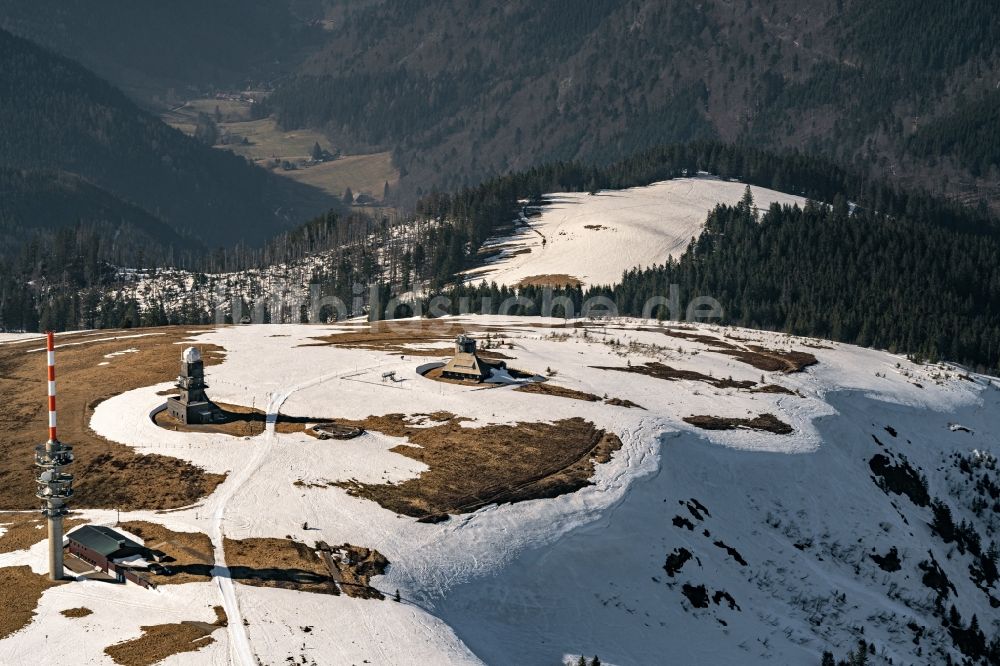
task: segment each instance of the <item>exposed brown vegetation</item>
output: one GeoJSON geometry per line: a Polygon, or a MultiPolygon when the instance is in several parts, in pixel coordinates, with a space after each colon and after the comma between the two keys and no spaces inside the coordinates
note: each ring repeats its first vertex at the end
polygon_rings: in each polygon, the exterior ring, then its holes
{"type": "Polygon", "coordinates": [[[706,430],[718,430],[749,429],[768,432],[776,434],[789,434],[793,432],[792,427],[771,414],[763,414],[753,418],[722,417],[705,415],[690,416],[683,419],[687,423],[706,430]]]}
{"type": "Polygon", "coordinates": [[[537,394],[554,396],[590,402],[598,402],[603,400],[604,404],[629,408],[643,408],[632,401],[615,397],[604,399],[594,394],[576,390],[546,382],[536,382],[525,384],[515,389],[516,391],[537,394]]]}
{"type": "Polygon", "coordinates": [[[638,330],[653,332],[659,332],[668,336],[700,343],[704,344],[717,350],[728,349],[738,349],[738,347],[717,337],[707,335],[684,329],[660,328],[643,328],[638,330]]]}
{"type": "Polygon", "coordinates": [[[388,559],[376,550],[352,545],[347,543],[331,548],[321,541],[317,547],[329,570],[342,591],[349,596],[359,598],[384,599],[384,594],[370,585],[370,580],[375,576],[384,574],[389,564],[388,559]]]}
{"type": "Polygon", "coordinates": [[[303,543],[288,539],[270,538],[252,538],[237,540],[226,538],[224,544],[227,565],[232,579],[244,584],[261,587],[271,587],[318,593],[337,594],[334,581],[327,566],[316,550],[303,543]]]}
{"type": "MultiPolygon", "coordinates": [[[[439,357],[448,355],[453,349],[454,338],[461,333],[471,334],[504,333],[506,328],[490,326],[476,326],[448,320],[429,319],[417,321],[384,321],[361,325],[355,330],[314,338],[315,342],[301,346],[332,346],[381,351],[395,355],[439,357]],[[405,345],[421,345],[425,348],[412,348],[405,345]]],[[[485,349],[478,351],[483,358],[498,360],[511,358],[500,353],[485,349]]]]}
{"type": "MultiPolygon", "coordinates": [[[[47,538],[47,526],[46,519],[37,511],[29,512],[0,512],[0,526],[6,530],[0,538],[0,553],[7,553],[26,549],[47,538]]],[[[66,531],[84,522],[83,519],[72,517],[77,514],[71,514],[64,519],[63,524],[66,531]]]]}
{"type": "MultiPolygon", "coordinates": [[[[190,327],[170,327],[135,331],[107,331],[60,336],[57,340],[57,367],[59,386],[59,432],[61,439],[74,447],[77,461],[72,470],[76,476],[74,506],[83,508],[162,509],[190,505],[213,490],[225,477],[209,473],[185,461],[161,455],[142,455],[121,444],[111,442],[90,431],[89,424],[94,408],[104,400],[123,392],[176,377],[182,347],[175,343],[191,338],[190,327]],[[110,365],[100,366],[106,355],[128,346],[139,351],[110,359],[110,365]],[[147,334],[143,337],[125,338],[121,336],[147,334]],[[151,478],[157,478],[157,484],[146,483],[151,478]]],[[[46,360],[44,352],[27,352],[40,346],[39,340],[0,346],[0,391],[5,397],[5,407],[0,412],[0,428],[5,433],[0,443],[0,506],[12,509],[36,508],[32,447],[45,439],[46,360]]],[[[200,344],[207,366],[221,361],[221,348],[200,344]]]]}
{"type": "Polygon", "coordinates": [[[583,284],[580,279],[570,275],[564,274],[543,274],[541,275],[529,276],[522,279],[517,283],[516,287],[522,287],[529,286],[558,288],[567,287],[578,287],[583,284]]]}
{"type": "Polygon", "coordinates": [[[748,389],[756,386],[756,382],[748,380],[734,380],[730,378],[717,378],[694,371],[675,369],[659,362],[652,362],[642,365],[632,365],[623,367],[603,366],[594,366],[595,369],[635,373],[670,381],[686,380],[703,382],[719,388],[727,388],[748,389]]]}
{"type": "Polygon", "coordinates": [[[75,607],[77,608],[72,608],[61,611],[62,615],[69,618],[79,618],[86,617],[94,612],[90,609],[85,607],[75,607]]]}
{"type": "Polygon", "coordinates": [[[45,576],[33,573],[28,566],[0,568],[0,600],[2,600],[2,612],[0,612],[0,640],[8,636],[28,625],[34,616],[39,601],[44,591],[60,583],[52,582],[45,576]]]}
{"type": "Polygon", "coordinates": [[[180,584],[192,582],[202,582],[210,580],[214,559],[211,541],[207,535],[197,532],[174,532],[158,524],[142,521],[122,522],[120,528],[141,537],[146,548],[164,552],[170,559],[163,563],[169,573],[163,574],[145,573],[144,576],[157,586],[167,584],[180,584]]]}
{"type": "MultiPolygon", "coordinates": [[[[264,432],[266,425],[266,415],[262,411],[243,406],[220,403],[215,403],[225,417],[223,421],[210,424],[185,424],[176,419],[166,410],[159,412],[154,419],[156,425],[169,430],[184,432],[195,432],[225,434],[238,437],[251,437],[256,436],[264,432]]],[[[173,395],[176,391],[172,391],[168,394],[173,395]]]]}
{"type": "Polygon", "coordinates": [[[459,419],[452,419],[437,426],[418,427],[398,413],[349,423],[395,436],[408,437],[409,444],[394,447],[392,451],[423,462],[431,468],[416,478],[393,484],[366,484],[354,481],[336,483],[353,495],[370,499],[395,512],[427,520],[434,520],[452,513],[467,513],[490,504],[557,496],[589,485],[595,464],[609,461],[612,452],[622,447],[617,435],[598,429],[582,418],[567,419],[553,423],[521,423],[514,425],[491,425],[480,428],[463,427],[459,419]]]}
{"type": "Polygon", "coordinates": [[[215,642],[211,635],[218,628],[227,626],[227,618],[221,607],[214,607],[217,619],[215,623],[188,621],[178,623],[142,626],[143,635],[138,638],[111,645],[104,650],[115,662],[124,666],[150,666],[176,654],[196,651],[215,642]]]}
{"type": "Polygon", "coordinates": [[[614,406],[618,406],[628,408],[636,408],[640,409],[645,410],[645,408],[638,404],[630,400],[613,397],[605,400],[605,404],[614,406]]]}
{"type": "Polygon", "coordinates": [[[795,392],[785,387],[774,384],[769,384],[755,387],[749,392],[755,393],[778,394],[795,395],[795,392]]]}
{"type": "MultiPolygon", "coordinates": [[[[807,367],[818,363],[816,357],[811,353],[792,350],[786,351],[769,349],[759,345],[747,345],[741,346],[719,338],[682,329],[672,329],[668,328],[656,329],[645,328],[639,330],[650,331],[657,331],[669,336],[702,343],[709,347],[711,351],[728,355],[759,370],[786,373],[798,372],[807,367]]],[[[731,341],[744,342],[749,341],[736,337],[730,337],[731,341]]]]}
{"type": "Polygon", "coordinates": [[[805,368],[818,363],[817,358],[812,353],[792,350],[786,351],[776,350],[754,345],[748,345],[746,349],[741,350],[737,349],[727,350],[720,352],[731,356],[757,369],[765,371],[789,373],[800,372],[805,368]]]}
{"type": "Polygon", "coordinates": [[[602,401],[600,397],[594,394],[576,390],[546,382],[532,382],[534,383],[525,384],[515,389],[516,391],[521,392],[553,396],[592,402],[602,401]]]}

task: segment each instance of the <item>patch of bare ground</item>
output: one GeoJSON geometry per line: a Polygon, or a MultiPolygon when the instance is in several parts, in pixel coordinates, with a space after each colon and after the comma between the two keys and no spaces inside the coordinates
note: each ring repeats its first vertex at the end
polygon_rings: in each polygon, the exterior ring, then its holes
{"type": "Polygon", "coordinates": [[[224,543],[226,561],[231,577],[240,583],[260,587],[270,587],[325,594],[337,594],[338,590],[329,568],[317,550],[305,544],[291,539],[269,538],[252,538],[237,540],[225,538],[224,543]]]}
{"type": "Polygon", "coordinates": [[[60,612],[64,616],[70,618],[80,618],[88,616],[94,612],[90,609],[85,607],[76,607],[74,608],[66,609],[60,612]]]}
{"type": "Polygon", "coordinates": [[[609,405],[622,407],[627,408],[636,408],[640,409],[645,410],[645,408],[638,404],[630,400],[613,397],[605,400],[605,404],[609,405]]]}
{"type": "Polygon", "coordinates": [[[774,384],[769,384],[765,385],[759,386],[750,390],[751,393],[780,394],[791,395],[795,395],[795,392],[785,387],[774,384]]]}
{"type": "Polygon", "coordinates": [[[805,368],[817,364],[818,360],[812,353],[793,350],[786,351],[769,349],[764,347],[749,344],[746,349],[736,349],[724,350],[719,352],[732,356],[738,360],[760,370],[774,372],[793,373],[801,371],[805,368]]]}
{"type": "Polygon", "coordinates": [[[594,394],[576,390],[546,382],[533,382],[535,383],[525,384],[515,389],[516,391],[520,392],[553,396],[573,399],[591,402],[598,402],[602,400],[600,397],[594,394]]]}
{"type": "Polygon", "coordinates": [[[793,432],[792,427],[771,414],[763,414],[753,418],[745,418],[723,417],[704,415],[685,417],[684,421],[699,428],[707,430],[722,430],[749,429],[768,432],[776,434],[789,434],[793,432]]]}
{"type": "MultiPolygon", "coordinates": [[[[184,432],[200,432],[231,435],[237,437],[254,437],[264,432],[266,425],[266,416],[264,412],[247,407],[222,403],[216,403],[224,417],[223,421],[210,424],[185,424],[175,418],[166,410],[157,413],[154,418],[154,422],[160,427],[168,430],[184,432]]],[[[169,395],[176,394],[172,390],[169,395]]]]}
{"type": "Polygon", "coordinates": [[[604,404],[630,408],[642,408],[632,401],[618,398],[612,398],[604,399],[594,394],[576,390],[546,382],[535,382],[520,386],[514,390],[521,392],[553,396],[579,400],[589,402],[599,402],[603,400],[604,404]]]}
{"type": "MultiPolygon", "coordinates": [[[[441,357],[453,352],[453,343],[456,336],[462,333],[477,336],[493,335],[502,340],[506,328],[493,326],[477,326],[445,320],[426,319],[418,320],[373,322],[359,326],[355,330],[314,338],[315,342],[304,344],[299,346],[328,346],[379,351],[395,355],[441,357]],[[417,348],[406,345],[417,345],[421,347],[417,348]]],[[[481,357],[493,360],[502,360],[512,358],[497,351],[487,348],[478,350],[481,357]]]]}
{"type": "Polygon", "coordinates": [[[181,584],[193,582],[204,582],[211,579],[211,570],[214,565],[213,549],[210,538],[205,534],[197,532],[175,532],[157,524],[144,521],[133,521],[119,524],[121,528],[141,538],[146,548],[164,553],[167,557],[163,561],[164,573],[143,573],[156,586],[167,584],[181,584]]]}
{"type": "Polygon", "coordinates": [[[370,585],[370,580],[375,576],[384,574],[389,564],[388,559],[377,550],[356,546],[346,543],[340,546],[329,547],[323,542],[317,542],[317,548],[340,589],[349,597],[384,600],[384,594],[370,585]]]}
{"type": "Polygon", "coordinates": [[[367,498],[394,512],[430,522],[445,519],[448,514],[469,513],[487,505],[559,496],[589,485],[596,464],[607,462],[622,443],[618,437],[581,418],[566,419],[552,423],[519,423],[515,425],[490,425],[479,428],[462,427],[460,419],[452,419],[439,425],[419,428],[398,414],[345,423],[407,439],[409,443],[394,447],[392,451],[424,463],[430,468],[416,478],[393,484],[366,484],[354,480],[336,483],[354,496],[367,498]]]}
{"type": "Polygon", "coordinates": [[[0,597],[3,601],[0,613],[0,639],[5,638],[28,625],[34,616],[38,603],[44,591],[60,583],[50,581],[47,576],[36,574],[27,566],[0,568],[0,597]]]}
{"type": "Polygon", "coordinates": [[[118,643],[107,647],[104,651],[118,664],[125,666],[149,666],[158,663],[175,654],[197,651],[213,643],[215,639],[210,635],[220,627],[225,627],[228,622],[224,611],[220,606],[214,607],[217,618],[215,623],[189,621],[167,624],[142,626],[143,635],[138,638],[118,643]]]}
{"type": "MultiPolygon", "coordinates": [[[[789,373],[798,372],[819,362],[812,353],[791,350],[787,351],[769,349],[759,345],[748,345],[740,346],[718,338],[682,329],[661,328],[655,329],[647,328],[639,330],[650,331],[657,331],[669,336],[702,343],[709,347],[711,351],[728,355],[759,370],[789,373]]],[[[729,337],[730,340],[738,342],[750,342],[736,337],[729,337]]]]}
{"type": "Polygon", "coordinates": [[[719,350],[726,349],[739,349],[738,347],[717,337],[707,335],[684,329],[665,328],[644,328],[639,330],[654,332],[659,332],[668,336],[700,343],[719,350]]]}
{"type": "Polygon", "coordinates": [[[631,365],[623,367],[607,366],[592,366],[596,369],[640,374],[663,380],[674,381],[683,380],[703,382],[719,388],[726,388],[749,389],[757,385],[754,381],[746,380],[734,380],[730,378],[716,378],[696,371],[675,369],[659,362],[652,362],[642,365],[631,365]]]}
{"type": "MultiPolygon", "coordinates": [[[[37,510],[30,512],[0,512],[0,526],[6,530],[0,538],[0,554],[27,549],[47,538],[47,522],[37,510]]],[[[68,530],[87,521],[73,516],[79,514],[71,514],[64,519],[64,529],[68,530]]]]}
{"type": "Polygon", "coordinates": [[[583,283],[579,278],[566,274],[543,274],[541,275],[529,276],[520,280],[515,286],[520,287],[530,286],[559,288],[568,287],[580,287],[583,283]]]}
{"type": "MultiPolygon", "coordinates": [[[[192,326],[120,331],[106,331],[60,336],[57,341],[57,361],[60,439],[74,447],[76,462],[71,470],[76,476],[73,506],[83,508],[118,507],[125,510],[164,509],[188,505],[211,493],[225,477],[169,456],[138,454],[129,447],[102,438],[88,428],[93,411],[100,402],[126,391],[173,379],[178,373],[183,341],[192,339],[192,326]],[[139,351],[110,359],[109,365],[100,366],[107,355],[127,347],[139,351]]],[[[5,406],[0,412],[0,429],[5,435],[0,441],[0,506],[11,509],[36,509],[33,459],[29,452],[46,438],[46,359],[44,351],[28,351],[40,348],[37,341],[0,346],[0,394],[4,395],[5,406]]],[[[222,348],[210,345],[200,345],[207,366],[220,363],[222,348]]]]}

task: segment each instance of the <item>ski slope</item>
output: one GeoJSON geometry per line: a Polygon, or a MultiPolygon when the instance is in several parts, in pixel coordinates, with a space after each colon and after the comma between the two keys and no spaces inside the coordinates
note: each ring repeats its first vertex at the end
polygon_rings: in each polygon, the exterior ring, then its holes
{"type": "MultiPolygon", "coordinates": [[[[662,264],[669,256],[680,257],[692,238],[700,234],[710,210],[718,204],[735,204],[743,197],[746,185],[706,176],[670,180],[624,190],[604,190],[596,193],[566,192],[545,195],[545,204],[535,213],[521,216],[512,234],[490,239],[483,250],[488,253],[499,253],[488,260],[485,266],[464,273],[465,281],[474,283],[484,280],[510,286],[541,276],[568,275],[587,285],[617,283],[625,270],[662,264]]],[[[772,203],[804,206],[805,198],[755,186],[751,188],[757,208],[766,210],[772,203]]]]}
{"type": "MultiPolygon", "coordinates": [[[[560,497],[493,506],[437,524],[420,523],[324,484],[330,481],[395,482],[419,475],[425,464],[389,451],[404,440],[373,432],[347,442],[320,442],[300,433],[267,432],[249,439],[161,430],[149,418],[170,381],[121,394],[97,405],[90,425],[98,434],[145,452],[177,457],[230,477],[215,493],[193,507],[178,511],[122,513],[122,520],[148,520],[177,531],[196,530],[220,538],[275,537],[365,545],[385,553],[392,565],[372,583],[387,593],[399,589],[403,603],[252,587],[231,580],[145,589],[89,583],[62,585],[44,592],[35,621],[0,643],[0,663],[22,663],[54,647],[73,648],[74,664],[112,664],[103,647],[139,635],[141,625],[212,617],[211,605],[237,606],[242,621],[202,651],[172,656],[166,664],[330,664],[551,664],[597,654],[605,664],[692,663],[733,664],[817,664],[824,649],[843,657],[862,635],[876,647],[869,663],[938,663],[961,656],[935,614],[934,594],[922,581],[921,563],[934,558],[955,588],[943,605],[955,605],[966,623],[975,615],[989,637],[1000,630],[989,596],[1000,597],[996,584],[979,589],[969,575],[974,559],[932,533],[930,508],[878,485],[869,462],[879,454],[911,465],[926,477],[929,495],[949,503],[956,523],[966,519],[988,541],[997,533],[998,517],[971,510],[974,491],[953,462],[953,453],[972,461],[975,475],[998,477],[980,451],[999,452],[1000,391],[995,380],[946,365],[919,365],[885,352],[749,330],[628,320],[570,321],[488,316],[440,319],[459,328],[489,325],[511,340],[518,369],[557,369],[553,384],[634,401],[641,409],[512,391],[430,382],[414,371],[430,358],[346,347],[305,346],[332,332],[356,330],[357,324],[222,327],[197,336],[195,342],[225,347],[226,361],[207,370],[212,398],[294,416],[361,418],[374,414],[450,412],[471,419],[462,427],[583,417],[620,436],[624,446],[594,472],[593,485],[560,497]],[[813,352],[819,362],[800,373],[763,372],[719,351],[712,341],[813,352]],[[651,360],[712,376],[782,385],[792,393],[754,393],[691,380],[671,381],[595,367],[637,365],[651,360]],[[694,414],[742,417],[770,412],[795,429],[790,436],[748,430],[706,431],[682,421],[694,414]],[[870,557],[895,547],[902,561],[899,571],[885,571],[870,557]],[[693,555],[672,578],[664,569],[666,557],[682,547],[693,555]],[[684,594],[684,586],[705,586],[709,601],[699,608],[684,594]],[[58,611],[83,604],[96,612],[83,620],[67,620],[58,611]],[[392,370],[403,382],[385,384],[379,377],[392,370]]],[[[0,555],[0,567],[27,564],[40,573],[46,568],[44,543],[31,549],[0,555]]],[[[84,511],[94,523],[114,524],[114,511],[84,511]]]]}

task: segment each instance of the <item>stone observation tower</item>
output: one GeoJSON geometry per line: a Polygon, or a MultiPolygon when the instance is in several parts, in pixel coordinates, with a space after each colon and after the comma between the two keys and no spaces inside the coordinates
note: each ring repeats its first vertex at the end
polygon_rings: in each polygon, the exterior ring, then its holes
{"type": "Polygon", "coordinates": [[[180,395],[168,398],[167,405],[170,415],[184,424],[210,424],[224,420],[224,416],[219,408],[208,399],[205,390],[207,386],[205,382],[204,364],[198,349],[190,347],[183,351],[180,374],[175,385],[180,391],[180,395]]]}
{"type": "Polygon", "coordinates": [[[48,520],[49,560],[49,575],[51,580],[60,580],[63,576],[63,518],[68,512],[66,503],[73,494],[72,486],[73,475],[62,470],[73,462],[72,447],[62,444],[59,440],[57,434],[54,346],[54,337],[52,332],[47,332],[49,436],[46,443],[35,447],[35,464],[40,470],[37,480],[37,489],[36,496],[43,502],[42,513],[48,520]]]}

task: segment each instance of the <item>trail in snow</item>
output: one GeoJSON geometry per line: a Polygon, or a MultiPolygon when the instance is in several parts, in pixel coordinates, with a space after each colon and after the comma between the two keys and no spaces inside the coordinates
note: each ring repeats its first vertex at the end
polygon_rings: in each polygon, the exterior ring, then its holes
{"type": "Polygon", "coordinates": [[[309,380],[277,394],[270,393],[266,413],[266,426],[262,441],[254,447],[254,453],[240,471],[226,479],[220,492],[214,500],[215,506],[212,516],[211,539],[213,545],[215,564],[212,570],[212,576],[219,586],[228,620],[228,630],[231,647],[231,662],[247,666],[257,666],[258,662],[253,651],[236,594],[235,586],[225,559],[223,525],[227,505],[240,488],[244,486],[259,469],[265,460],[270,449],[277,441],[275,427],[281,406],[294,392],[321,384],[354,371],[342,371],[309,380]]]}

